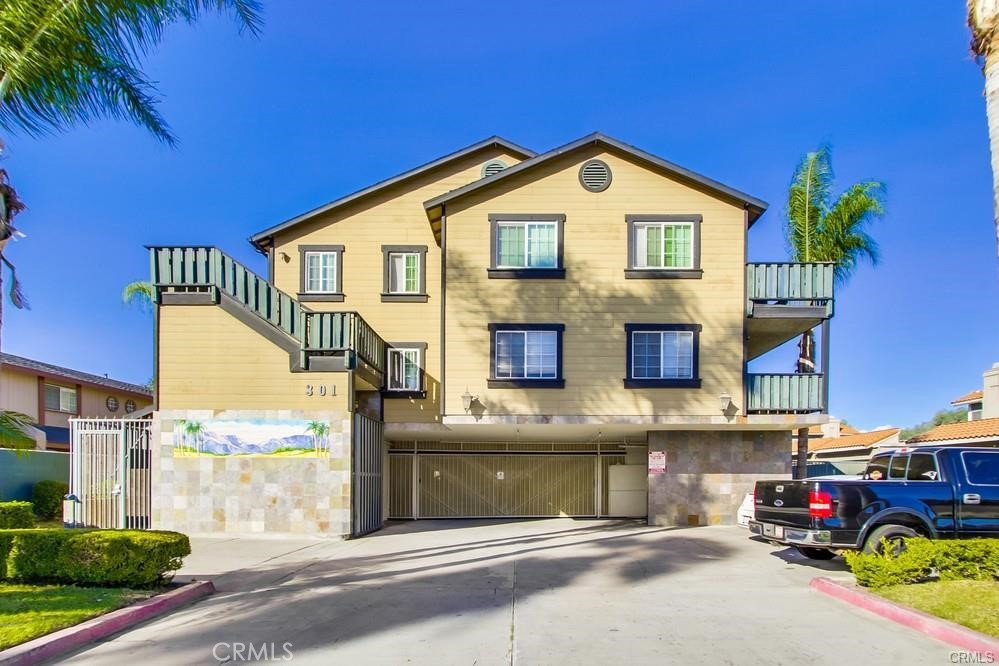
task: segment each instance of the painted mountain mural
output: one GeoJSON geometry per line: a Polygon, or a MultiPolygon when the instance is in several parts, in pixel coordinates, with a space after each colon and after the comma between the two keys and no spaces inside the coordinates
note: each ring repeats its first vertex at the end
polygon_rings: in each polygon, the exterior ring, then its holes
{"type": "Polygon", "coordinates": [[[296,420],[210,420],[204,421],[180,420],[175,422],[173,438],[175,456],[277,456],[324,457],[328,455],[329,425],[323,422],[296,420]]]}

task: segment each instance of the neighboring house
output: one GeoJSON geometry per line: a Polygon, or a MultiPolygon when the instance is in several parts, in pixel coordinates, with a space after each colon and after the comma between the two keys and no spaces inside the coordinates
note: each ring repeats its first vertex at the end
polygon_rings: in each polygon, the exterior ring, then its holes
{"type": "Polygon", "coordinates": [[[830,418],[828,422],[823,424],[813,426],[809,429],[808,434],[810,442],[823,438],[836,438],[847,435],[853,435],[860,434],[860,431],[845,423],[841,419],[835,418],[830,418]]]}
{"type": "Polygon", "coordinates": [[[957,407],[963,406],[967,406],[967,416],[969,421],[977,420],[982,418],[984,395],[983,390],[974,390],[952,401],[951,404],[957,407]]]}
{"type": "Polygon", "coordinates": [[[983,373],[983,388],[969,393],[953,401],[954,406],[968,406],[968,422],[940,425],[907,440],[906,445],[930,444],[937,445],[968,445],[999,446],[999,363],[983,373]]]}
{"type": "Polygon", "coordinates": [[[152,247],[153,282],[157,289],[157,419],[153,471],[153,527],[191,532],[298,532],[357,535],[380,527],[385,518],[647,515],[650,525],[691,525],[731,522],[744,495],[759,478],[789,475],[792,433],[827,421],[824,374],[749,373],[748,363],[811,328],[821,327],[825,343],[833,307],[832,264],[746,263],[750,229],[768,207],[760,200],[605,135],[593,134],[540,155],[496,136],[344,197],[251,236],[251,244],[268,259],[266,280],[211,247],[152,247]],[[295,449],[294,427],[309,432],[314,449],[295,449]],[[213,455],[213,465],[202,465],[198,455],[213,455]]]}
{"type": "Polygon", "coordinates": [[[968,420],[999,418],[999,363],[995,363],[991,368],[983,373],[983,388],[974,390],[952,401],[951,404],[955,406],[967,406],[968,420]]]}
{"type": "Polygon", "coordinates": [[[861,461],[867,461],[873,454],[883,450],[897,448],[901,446],[899,438],[900,428],[887,428],[865,432],[858,432],[854,434],[846,434],[836,437],[817,438],[809,442],[809,453],[808,457],[810,461],[829,461],[834,462],[861,461]]]}
{"type": "Polygon", "coordinates": [[[35,435],[39,448],[69,451],[69,419],[76,417],[109,418],[125,416],[148,409],[152,404],[152,393],[149,388],[9,354],[4,353],[0,355],[2,366],[0,374],[0,409],[22,412],[30,417],[40,433],[35,435]]]}

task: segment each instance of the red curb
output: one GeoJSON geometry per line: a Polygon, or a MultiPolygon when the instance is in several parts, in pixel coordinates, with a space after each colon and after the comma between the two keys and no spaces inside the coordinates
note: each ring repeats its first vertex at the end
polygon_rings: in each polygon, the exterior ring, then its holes
{"type": "Polygon", "coordinates": [[[26,666],[67,653],[161,615],[214,593],[214,585],[209,581],[197,581],[126,607],[88,620],[80,624],[60,630],[7,649],[0,652],[0,666],[26,666]]]}
{"type": "Polygon", "coordinates": [[[969,651],[999,656],[999,640],[987,635],[963,626],[896,603],[853,586],[844,584],[825,577],[818,577],[811,580],[810,587],[830,596],[841,600],[937,639],[969,651]]]}

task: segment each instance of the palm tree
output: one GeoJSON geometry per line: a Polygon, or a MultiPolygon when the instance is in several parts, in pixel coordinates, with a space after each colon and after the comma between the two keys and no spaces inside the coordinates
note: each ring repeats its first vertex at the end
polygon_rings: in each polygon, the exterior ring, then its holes
{"type": "Polygon", "coordinates": [[[193,442],[193,447],[198,455],[201,453],[201,449],[202,437],[205,431],[204,425],[195,421],[184,421],[184,433],[189,442],[193,442]]]}
{"type": "MultiPolygon", "coordinates": [[[[877,243],[867,232],[867,225],[884,214],[885,185],[879,181],[865,180],[851,185],[833,201],[831,193],[834,177],[831,161],[831,148],[821,145],[817,151],[807,153],[796,169],[790,184],[786,212],[786,239],[793,262],[833,262],[836,283],[843,284],[850,278],[860,262],[867,261],[874,265],[878,264],[879,256],[877,243]]],[[[802,334],[796,372],[814,372],[814,333],[810,330],[802,334]]]]}
{"type": "Polygon", "coordinates": [[[28,435],[25,429],[31,425],[32,421],[31,417],[22,413],[4,410],[0,412],[0,446],[17,450],[33,449],[36,444],[34,438],[28,435]]]}
{"type": "Polygon", "coordinates": [[[967,0],[968,16],[968,24],[971,31],[971,51],[982,66],[985,79],[986,112],[990,142],[992,161],[994,206],[994,222],[997,240],[997,251],[999,251],[999,0],[967,0]]]}
{"type": "Polygon", "coordinates": [[[145,310],[149,310],[154,304],[155,293],[151,282],[138,280],[130,283],[125,286],[122,293],[122,300],[127,305],[136,305],[145,310]]]}
{"type": "Polygon", "coordinates": [[[324,453],[328,455],[328,436],[330,429],[329,423],[318,421],[311,421],[307,425],[306,430],[312,437],[315,452],[321,457],[324,453]]]}

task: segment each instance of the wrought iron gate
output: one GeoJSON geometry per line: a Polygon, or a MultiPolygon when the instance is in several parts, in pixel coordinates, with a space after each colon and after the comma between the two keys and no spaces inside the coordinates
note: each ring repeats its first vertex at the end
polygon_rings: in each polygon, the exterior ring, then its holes
{"type": "Polygon", "coordinates": [[[151,516],[151,420],[109,419],[70,419],[71,445],[70,491],[80,502],[79,522],[86,526],[104,528],[149,529],[151,516]]]}
{"type": "Polygon", "coordinates": [[[381,528],[383,524],[383,495],[382,484],[385,447],[383,435],[385,427],[383,423],[360,414],[355,414],[353,431],[352,492],[353,536],[361,536],[381,528]]]}

